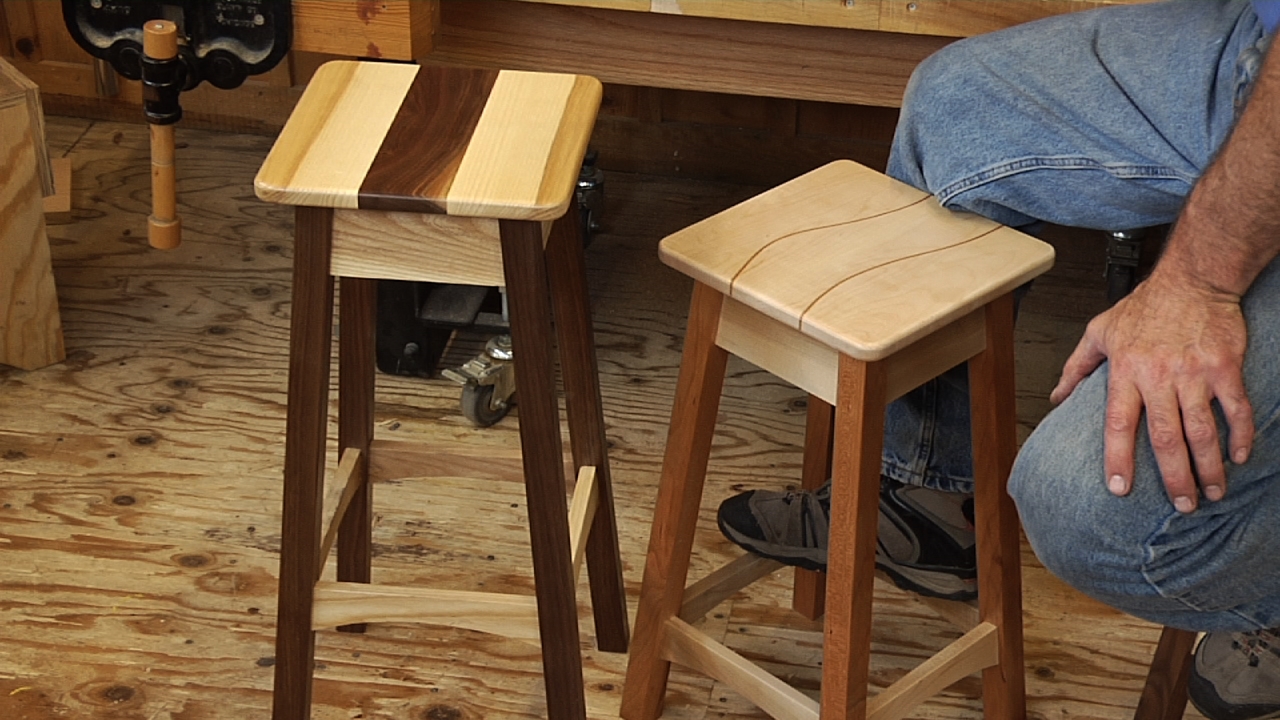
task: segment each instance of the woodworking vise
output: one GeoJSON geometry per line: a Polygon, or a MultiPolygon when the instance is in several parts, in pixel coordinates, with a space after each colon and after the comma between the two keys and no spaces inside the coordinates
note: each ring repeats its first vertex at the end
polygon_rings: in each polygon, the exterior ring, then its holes
{"type": "Polygon", "coordinates": [[[143,82],[144,114],[151,127],[153,211],[148,223],[150,243],[155,247],[173,248],[180,242],[181,222],[176,213],[173,125],[183,117],[178,95],[206,81],[221,89],[237,88],[247,76],[267,72],[289,53],[292,31],[291,0],[225,1],[193,0],[62,0],[64,22],[75,41],[94,57],[108,62],[122,77],[143,82]]]}

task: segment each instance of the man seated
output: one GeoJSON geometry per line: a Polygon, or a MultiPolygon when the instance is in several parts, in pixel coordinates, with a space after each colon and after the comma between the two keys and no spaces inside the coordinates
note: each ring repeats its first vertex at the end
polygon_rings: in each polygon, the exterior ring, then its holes
{"type": "MultiPolygon", "coordinates": [[[[1023,445],[1009,482],[1028,537],[1045,566],[1081,591],[1128,613],[1164,625],[1208,633],[1197,648],[1189,692],[1195,705],[1212,720],[1247,720],[1280,716],[1280,438],[1280,237],[1280,55],[1266,52],[1280,15],[1279,0],[1170,0],[1059,16],[954,43],[920,65],[909,84],[887,174],[935,194],[946,207],[974,212],[1011,226],[1032,228],[1042,222],[1104,230],[1125,230],[1174,223],[1160,261],[1136,291],[1090,322],[1050,399],[1058,404],[1023,445]]],[[[899,586],[929,595],[965,600],[976,596],[967,374],[961,366],[892,403],[886,415],[877,563],[899,586]]],[[[752,552],[804,568],[825,570],[830,487],[812,493],[755,491],[731,497],[719,509],[719,525],[728,538],[752,552]]]]}

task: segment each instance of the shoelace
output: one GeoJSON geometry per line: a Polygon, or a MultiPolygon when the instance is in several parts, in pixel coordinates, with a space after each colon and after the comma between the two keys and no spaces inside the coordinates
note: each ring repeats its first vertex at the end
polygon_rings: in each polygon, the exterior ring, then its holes
{"type": "Polygon", "coordinates": [[[1262,653],[1267,652],[1280,658],[1280,628],[1276,629],[1266,629],[1232,634],[1232,648],[1241,652],[1246,656],[1250,667],[1257,667],[1261,661],[1262,653]]]}

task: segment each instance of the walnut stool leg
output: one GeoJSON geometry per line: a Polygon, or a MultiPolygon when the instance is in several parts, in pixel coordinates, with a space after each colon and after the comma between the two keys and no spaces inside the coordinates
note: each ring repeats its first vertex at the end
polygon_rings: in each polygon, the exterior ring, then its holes
{"type": "Polygon", "coordinates": [[[519,427],[522,451],[548,711],[549,718],[586,718],[575,586],[572,570],[558,403],[555,390],[554,349],[551,310],[540,224],[536,222],[501,220],[500,230],[509,308],[517,387],[520,394],[519,427]]]}
{"type": "Polygon", "coordinates": [[[1164,627],[1152,660],[1147,678],[1134,716],[1135,720],[1178,720],[1183,717],[1188,700],[1187,689],[1197,633],[1169,627],[1164,627]]]}
{"type": "Polygon", "coordinates": [[[824,635],[821,711],[823,717],[861,720],[866,717],[873,587],[886,390],[884,367],[878,363],[865,363],[841,354],[838,381],[831,509],[831,525],[824,635]]]}
{"type": "MultiPolygon", "coordinates": [[[[338,567],[337,577],[338,581],[370,583],[371,579],[372,544],[372,487],[368,477],[368,459],[374,424],[374,405],[377,280],[345,277],[339,280],[340,301],[339,366],[339,456],[347,449],[358,449],[363,459],[356,470],[361,474],[360,487],[352,498],[340,524],[337,545],[338,567]]],[[[363,632],[366,624],[361,623],[338,628],[348,632],[363,632]]]]}
{"type": "Polygon", "coordinates": [[[547,267],[555,313],[557,340],[566,399],[566,411],[575,468],[594,465],[599,491],[599,502],[587,540],[587,562],[598,647],[605,651],[626,653],[629,633],[615,510],[608,459],[597,364],[577,203],[574,199],[565,215],[553,225],[547,249],[547,267]]]}
{"type": "Polygon", "coordinates": [[[975,504],[980,620],[994,624],[999,629],[999,663],[983,670],[983,699],[986,720],[1019,720],[1026,717],[1023,654],[1019,520],[1013,501],[1007,492],[1007,481],[1016,452],[1016,414],[1014,384],[1013,328],[1013,295],[1007,294],[986,305],[986,349],[969,362],[975,489],[975,504]]]}
{"type": "MultiPolygon", "coordinates": [[[[809,395],[808,400],[802,474],[802,487],[807,490],[815,490],[821,487],[831,475],[831,467],[834,408],[817,396],[809,395]]],[[[823,615],[826,584],[825,574],[813,571],[797,568],[794,575],[792,608],[811,621],[823,615]]]]}
{"type": "Polygon", "coordinates": [[[698,282],[694,289],[666,447],[621,706],[621,716],[627,720],[654,720],[661,712],[670,663],[662,657],[666,620],[678,615],[682,601],[728,355],[715,341],[723,298],[722,294],[698,282]]]}
{"type": "Polygon", "coordinates": [[[319,556],[327,426],[333,284],[330,272],[332,209],[298,207],[296,219],[283,494],[282,532],[272,720],[306,720],[310,715],[315,633],[311,629],[312,607],[319,556]]]}

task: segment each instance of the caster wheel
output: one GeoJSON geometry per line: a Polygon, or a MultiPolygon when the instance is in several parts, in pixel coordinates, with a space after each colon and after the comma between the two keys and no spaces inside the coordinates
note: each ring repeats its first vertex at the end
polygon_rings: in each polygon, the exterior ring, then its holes
{"type": "Polygon", "coordinates": [[[494,402],[494,386],[469,383],[463,386],[460,401],[461,410],[464,416],[476,426],[482,428],[492,426],[507,415],[513,403],[509,400],[494,402]]]}

